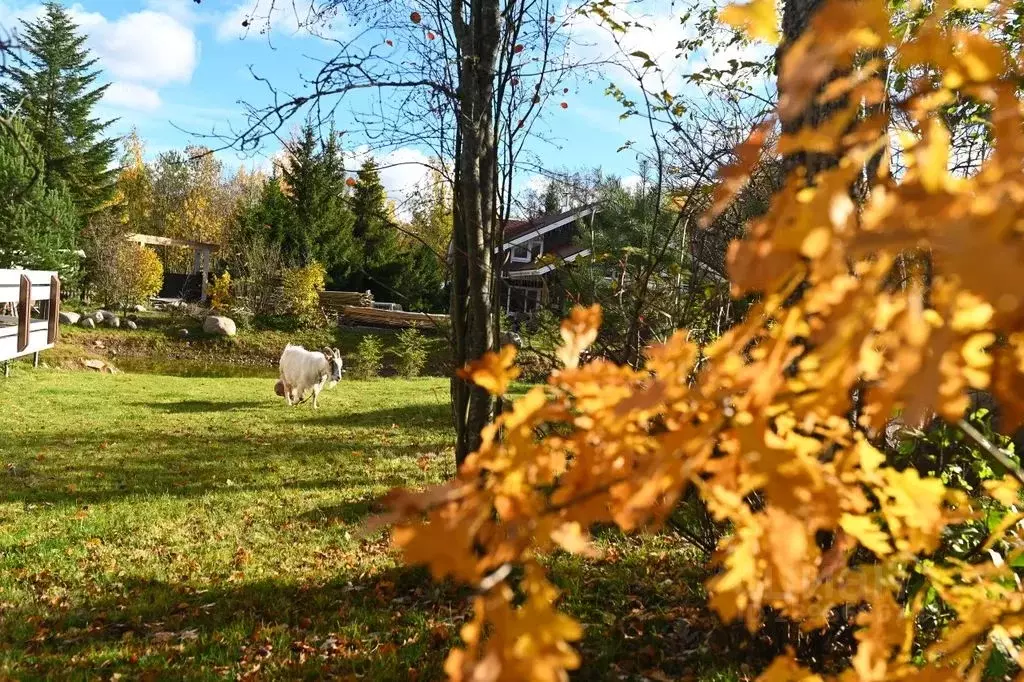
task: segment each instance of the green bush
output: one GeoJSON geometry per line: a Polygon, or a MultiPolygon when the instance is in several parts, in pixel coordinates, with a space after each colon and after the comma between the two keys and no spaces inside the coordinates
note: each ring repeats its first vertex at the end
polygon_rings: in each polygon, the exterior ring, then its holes
{"type": "Polygon", "coordinates": [[[382,365],[383,349],[381,342],[376,337],[366,336],[360,342],[357,348],[354,360],[354,365],[352,373],[353,377],[359,379],[367,379],[374,378],[380,375],[382,365]]]}
{"type": "Polygon", "coordinates": [[[420,375],[426,363],[428,353],[426,347],[426,340],[419,331],[414,328],[410,328],[401,332],[398,336],[398,348],[394,353],[397,357],[397,369],[400,376],[410,378],[420,375]]]}

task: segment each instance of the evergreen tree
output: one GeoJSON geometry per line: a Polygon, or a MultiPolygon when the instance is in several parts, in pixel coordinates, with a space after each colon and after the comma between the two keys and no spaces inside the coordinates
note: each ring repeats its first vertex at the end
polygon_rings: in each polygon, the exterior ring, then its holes
{"type": "Polygon", "coordinates": [[[94,86],[100,72],[93,68],[97,61],[84,46],[85,37],[80,35],[68,12],[58,2],[46,2],[41,18],[30,22],[24,21],[20,35],[25,54],[24,64],[9,65],[9,78],[0,85],[0,98],[8,115],[15,113],[24,118],[26,126],[39,148],[46,182],[56,185],[57,181],[65,185],[81,216],[86,216],[104,207],[114,197],[116,170],[110,167],[115,157],[117,140],[103,135],[113,121],[102,121],[92,116],[93,109],[103,95],[107,85],[94,86]]]}
{"type": "Polygon", "coordinates": [[[77,274],[79,259],[75,252],[79,219],[73,202],[65,187],[57,180],[52,185],[44,177],[42,155],[26,126],[16,118],[10,126],[0,129],[0,228],[0,268],[21,267],[29,269],[57,270],[69,286],[77,274]]]}
{"type": "Polygon", "coordinates": [[[408,310],[431,312],[438,312],[446,309],[448,298],[443,288],[444,280],[443,271],[437,255],[432,249],[419,242],[414,242],[405,246],[399,256],[396,269],[397,277],[391,284],[404,308],[408,310]]]}
{"type": "Polygon", "coordinates": [[[318,142],[313,126],[307,125],[303,129],[300,136],[288,146],[288,161],[281,172],[292,210],[292,220],[287,226],[290,230],[282,236],[282,250],[287,259],[299,265],[307,265],[315,261],[324,265],[333,286],[347,273],[346,257],[350,248],[353,218],[347,204],[343,161],[337,137],[333,132],[322,142],[318,142]]]}
{"type": "Polygon", "coordinates": [[[550,181],[545,189],[543,196],[543,215],[547,216],[561,213],[563,209],[562,204],[562,200],[560,187],[554,181],[550,181]]]}
{"type": "Polygon", "coordinates": [[[238,215],[240,243],[255,240],[271,244],[279,248],[284,256],[286,243],[293,247],[292,238],[297,231],[294,226],[295,220],[293,209],[290,199],[283,191],[279,177],[274,176],[264,183],[258,201],[244,208],[238,215]]]}
{"type": "Polygon", "coordinates": [[[349,289],[359,291],[370,289],[379,300],[393,300],[395,296],[394,285],[401,276],[403,256],[398,236],[399,232],[392,219],[383,185],[375,162],[370,159],[364,162],[357,175],[357,179],[350,203],[354,219],[352,228],[353,244],[350,254],[346,280],[349,289]]]}

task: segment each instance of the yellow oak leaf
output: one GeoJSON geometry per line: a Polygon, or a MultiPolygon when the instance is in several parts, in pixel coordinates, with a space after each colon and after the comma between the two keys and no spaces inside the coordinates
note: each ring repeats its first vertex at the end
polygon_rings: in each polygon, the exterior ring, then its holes
{"type": "Polygon", "coordinates": [[[556,353],[558,357],[565,367],[571,369],[579,366],[580,355],[596,340],[602,316],[600,306],[596,304],[587,308],[580,306],[575,306],[569,317],[562,322],[560,331],[563,342],[556,353]]]}
{"type": "Polygon", "coordinates": [[[489,351],[477,360],[471,362],[457,372],[459,377],[472,382],[483,388],[493,395],[499,396],[507,392],[509,384],[519,376],[520,370],[514,364],[516,353],[515,346],[507,345],[502,348],[500,354],[489,351]]]}
{"type": "Polygon", "coordinates": [[[594,547],[578,522],[565,522],[550,532],[551,539],[568,552],[596,558],[600,554],[594,547]]]}
{"type": "Polygon", "coordinates": [[[884,557],[892,551],[887,534],[882,531],[870,517],[844,514],[840,520],[840,527],[847,533],[855,538],[865,547],[880,557],[884,557]]]}
{"type": "Polygon", "coordinates": [[[751,38],[763,40],[772,44],[776,44],[779,38],[778,27],[778,19],[774,0],[752,0],[748,3],[740,5],[736,4],[731,4],[722,9],[719,16],[722,21],[736,29],[746,32],[751,38]]]}

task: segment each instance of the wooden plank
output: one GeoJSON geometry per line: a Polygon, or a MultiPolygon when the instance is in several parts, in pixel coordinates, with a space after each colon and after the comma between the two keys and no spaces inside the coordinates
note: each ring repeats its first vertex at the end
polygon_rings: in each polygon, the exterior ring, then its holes
{"type": "Polygon", "coordinates": [[[46,285],[54,272],[50,271],[19,270],[13,269],[0,269],[0,286],[20,286],[20,280],[22,276],[27,276],[34,285],[46,285]]]}
{"type": "Polygon", "coordinates": [[[343,306],[342,311],[343,319],[348,322],[370,326],[394,327],[399,328],[408,327],[431,328],[449,325],[449,316],[445,315],[402,311],[391,311],[365,307],[349,306],[343,306]]]}
{"type": "Polygon", "coordinates": [[[54,344],[57,340],[59,336],[60,291],[60,280],[56,275],[52,275],[50,281],[50,292],[49,305],[47,311],[48,333],[47,340],[48,344],[54,344]]]}
{"type": "Polygon", "coordinates": [[[17,350],[19,353],[25,351],[29,343],[29,325],[31,321],[31,292],[32,288],[31,281],[28,276],[22,275],[20,282],[20,290],[18,308],[18,333],[17,350]]]}
{"type": "Polygon", "coordinates": [[[17,335],[11,335],[0,336],[0,363],[4,360],[16,358],[34,353],[51,349],[53,346],[46,344],[47,332],[45,328],[30,331],[29,336],[29,342],[27,348],[20,352],[17,349],[17,335]]]}
{"type": "Polygon", "coordinates": [[[210,243],[206,243],[151,235],[139,234],[128,234],[126,238],[130,241],[145,245],[174,246],[188,248],[207,248],[213,250],[217,249],[218,245],[210,243]]]}
{"type": "Polygon", "coordinates": [[[369,292],[329,291],[323,291],[319,293],[320,304],[322,308],[336,312],[341,312],[342,306],[371,307],[373,302],[373,295],[369,292]]]}

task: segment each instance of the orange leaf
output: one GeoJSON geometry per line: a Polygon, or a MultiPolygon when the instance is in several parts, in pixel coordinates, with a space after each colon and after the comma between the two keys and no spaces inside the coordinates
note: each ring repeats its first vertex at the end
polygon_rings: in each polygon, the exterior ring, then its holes
{"type": "Polygon", "coordinates": [[[727,6],[720,12],[719,17],[723,22],[739,30],[747,32],[752,39],[760,39],[772,44],[778,43],[778,18],[776,12],[774,0],[751,0],[751,2],[741,5],[732,4],[727,6]]]}
{"type": "Polygon", "coordinates": [[[471,362],[464,368],[459,370],[457,374],[460,378],[472,382],[485,389],[493,395],[502,395],[507,392],[508,385],[519,376],[520,370],[513,366],[517,351],[513,345],[507,345],[502,348],[500,355],[493,352],[488,352],[481,358],[471,362]]]}
{"type": "Polygon", "coordinates": [[[595,304],[588,308],[577,306],[573,308],[569,318],[562,322],[560,332],[564,342],[557,352],[557,356],[566,368],[576,368],[579,364],[580,354],[585,350],[596,340],[601,320],[601,309],[599,305],[595,304]]]}

